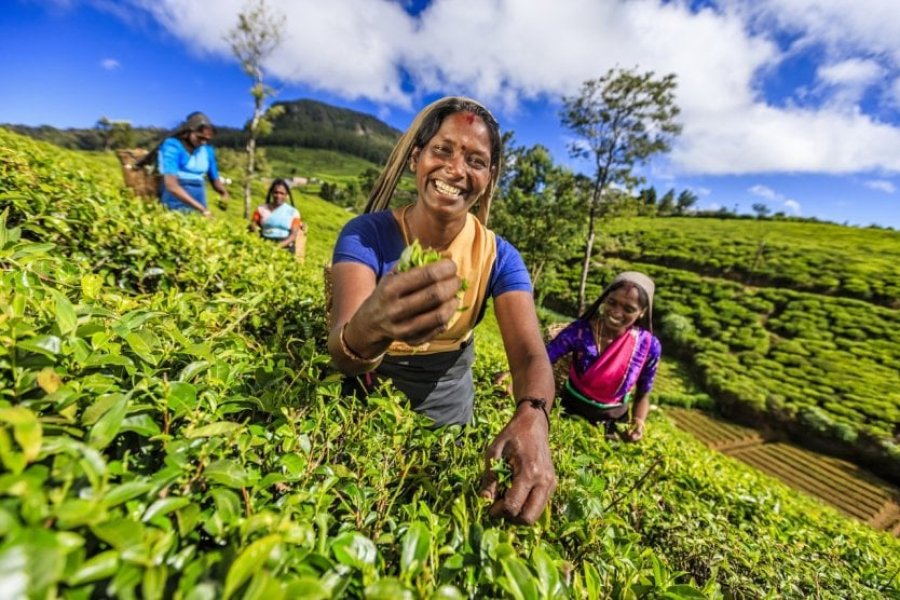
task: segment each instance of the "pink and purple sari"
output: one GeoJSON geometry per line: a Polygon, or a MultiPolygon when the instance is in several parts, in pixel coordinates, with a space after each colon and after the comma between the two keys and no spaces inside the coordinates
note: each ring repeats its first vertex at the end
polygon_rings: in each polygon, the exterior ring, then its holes
{"type": "Polygon", "coordinates": [[[661,346],[657,338],[648,331],[636,326],[615,340],[600,354],[589,322],[578,319],[562,330],[547,346],[549,358],[554,363],[562,357],[571,353],[572,357],[564,392],[594,409],[611,411],[610,417],[615,418],[627,411],[627,404],[635,397],[641,397],[652,389],[661,353],[661,346]]]}

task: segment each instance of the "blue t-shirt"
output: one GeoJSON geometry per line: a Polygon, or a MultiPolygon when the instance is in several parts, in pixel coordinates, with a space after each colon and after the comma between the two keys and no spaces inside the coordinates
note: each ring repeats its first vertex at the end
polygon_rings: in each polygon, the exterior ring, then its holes
{"type": "Polygon", "coordinates": [[[176,175],[181,182],[202,182],[205,175],[212,181],[215,181],[219,176],[214,150],[208,143],[199,146],[190,154],[180,139],[171,137],[164,140],[159,150],[159,168],[162,175],[176,175]]]}
{"type": "MultiPolygon", "coordinates": [[[[364,264],[372,269],[378,281],[394,267],[406,245],[399,225],[390,210],[360,215],[349,221],[343,228],[338,238],[333,254],[333,263],[346,262],[354,262],[364,264]]],[[[520,254],[511,243],[496,235],[497,253],[488,285],[487,293],[489,297],[495,298],[509,291],[532,291],[529,273],[520,254]]]]}

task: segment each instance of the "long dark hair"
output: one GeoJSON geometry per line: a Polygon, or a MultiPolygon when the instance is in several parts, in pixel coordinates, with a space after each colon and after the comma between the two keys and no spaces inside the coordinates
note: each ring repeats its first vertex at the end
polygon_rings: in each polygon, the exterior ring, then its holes
{"type": "Polygon", "coordinates": [[[286,180],[281,178],[275,178],[272,182],[267,192],[266,197],[266,203],[271,205],[271,200],[275,189],[277,186],[281,186],[285,188],[287,192],[288,198],[291,206],[295,206],[290,186],[286,180]]]}
{"type": "Polygon", "coordinates": [[[643,313],[637,323],[644,329],[651,330],[649,304],[650,306],[649,297],[646,291],[643,287],[631,281],[625,280],[621,280],[613,283],[606,287],[599,297],[578,319],[588,322],[596,315],[600,307],[608,296],[613,292],[631,285],[638,290],[639,304],[643,313]]]}

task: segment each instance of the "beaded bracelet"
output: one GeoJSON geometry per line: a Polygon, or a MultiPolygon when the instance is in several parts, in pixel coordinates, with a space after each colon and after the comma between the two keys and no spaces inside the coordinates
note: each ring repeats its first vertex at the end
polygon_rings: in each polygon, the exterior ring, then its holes
{"type": "Polygon", "coordinates": [[[549,430],[550,424],[550,420],[547,408],[547,402],[544,398],[530,397],[524,397],[517,401],[516,407],[518,408],[522,403],[528,402],[532,408],[539,409],[542,411],[546,418],[549,430]]]}
{"type": "Polygon", "coordinates": [[[369,370],[375,368],[381,361],[386,353],[382,353],[374,357],[369,359],[362,357],[350,348],[345,339],[345,330],[348,323],[344,323],[340,330],[339,336],[339,340],[342,353],[353,362],[365,366],[369,370]]]}

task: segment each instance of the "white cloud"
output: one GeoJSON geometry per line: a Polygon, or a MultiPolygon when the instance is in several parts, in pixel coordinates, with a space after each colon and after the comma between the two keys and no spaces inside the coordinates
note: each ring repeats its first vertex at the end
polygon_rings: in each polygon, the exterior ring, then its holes
{"type": "Polygon", "coordinates": [[[900,61],[900,21],[897,17],[898,7],[896,0],[829,0],[825,2],[820,0],[722,0],[760,22],[759,26],[783,28],[800,35],[800,45],[821,45],[831,56],[843,56],[850,52],[871,56],[882,56],[896,66],[900,61]]]}
{"type": "Polygon", "coordinates": [[[824,82],[832,85],[859,86],[867,86],[878,81],[885,71],[876,61],[853,58],[822,66],[818,70],[818,75],[824,82]]]}
{"type": "Polygon", "coordinates": [[[889,194],[893,194],[896,190],[896,186],[892,182],[885,180],[869,180],[864,183],[865,186],[873,190],[880,191],[889,194]]]}
{"type": "Polygon", "coordinates": [[[117,59],[111,58],[106,58],[100,61],[100,66],[105,70],[110,70],[110,71],[119,69],[121,67],[121,63],[117,59]]]}
{"type": "Polygon", "coordinates": [[[793,199],[787,197],[779,193],[767,186],[758,184],[749,188],[747,192],[773,203],[780,204],[792,214],[797,215],[801,214],[801,206],[799,202],[793,199]]]}
{"type": "Polygon", "coordinates": [[[819,67],[817,74],[824,88],[830,88],[832,94],[828,103],[835,108],[851,111],[856,110],[864,94],[873,86],[881,83],[886,71],[877,61],[852,58],[819,67]]]}
{"type": "Polygon", "coordinates": [[[798,201],[787,199],[784,203],[785,207],[791,212],[796,215],[799,215],[801,212],[801,207],[798,201]]]}
{"type": "Polygon", "coordinates": [[[778,195],[772,189],[767,186],[763,185],[755,185],[747,190],[752,194],[761,197],[768,200],[773,200],[777,199],[778,195]]]}
{"type": "MultiPolygon", "coordinates": [[[[288,21],[284,44],[266,64],[270,74],[284,82],[304,85],[350,100],[365,98],[382,107],[408,109],[421,105],[423,97],[441,93],[467,94],[480,99],[502,116],[515,114],[522,99],[551,99],[576,93],[582,82],[617,66],[677,74],[677,99],[684,128],[671,156],[673,168],[681,174],[740,174],[770,172],[844,173],[865,171],[900,172],[900,127],[859,108],[862,95],[900,76],[900,19],[895,18],[898,0],[719,0],[719,8],[691,12],[688,0],[435,0],[416,18],[406,13],[401,2],[393,0],[270,0],[288,21]],[[815,46],[827,49],[812,90],[794,89],[795,97],[769,101],[764,96],[765,83],[798,48],[815,46]],[[789,48],[780,47],[785,36],[799,40],[789,48]],[[805,92],[815,95],[816,105],[803,102],[805,92]]],[[[223,38],[243,4],[242,0],[130,0],[199,54],[232,59],[223,38]]],[[[895,84],[893,96],[900,107],[900,84],[895,84]]]]}

